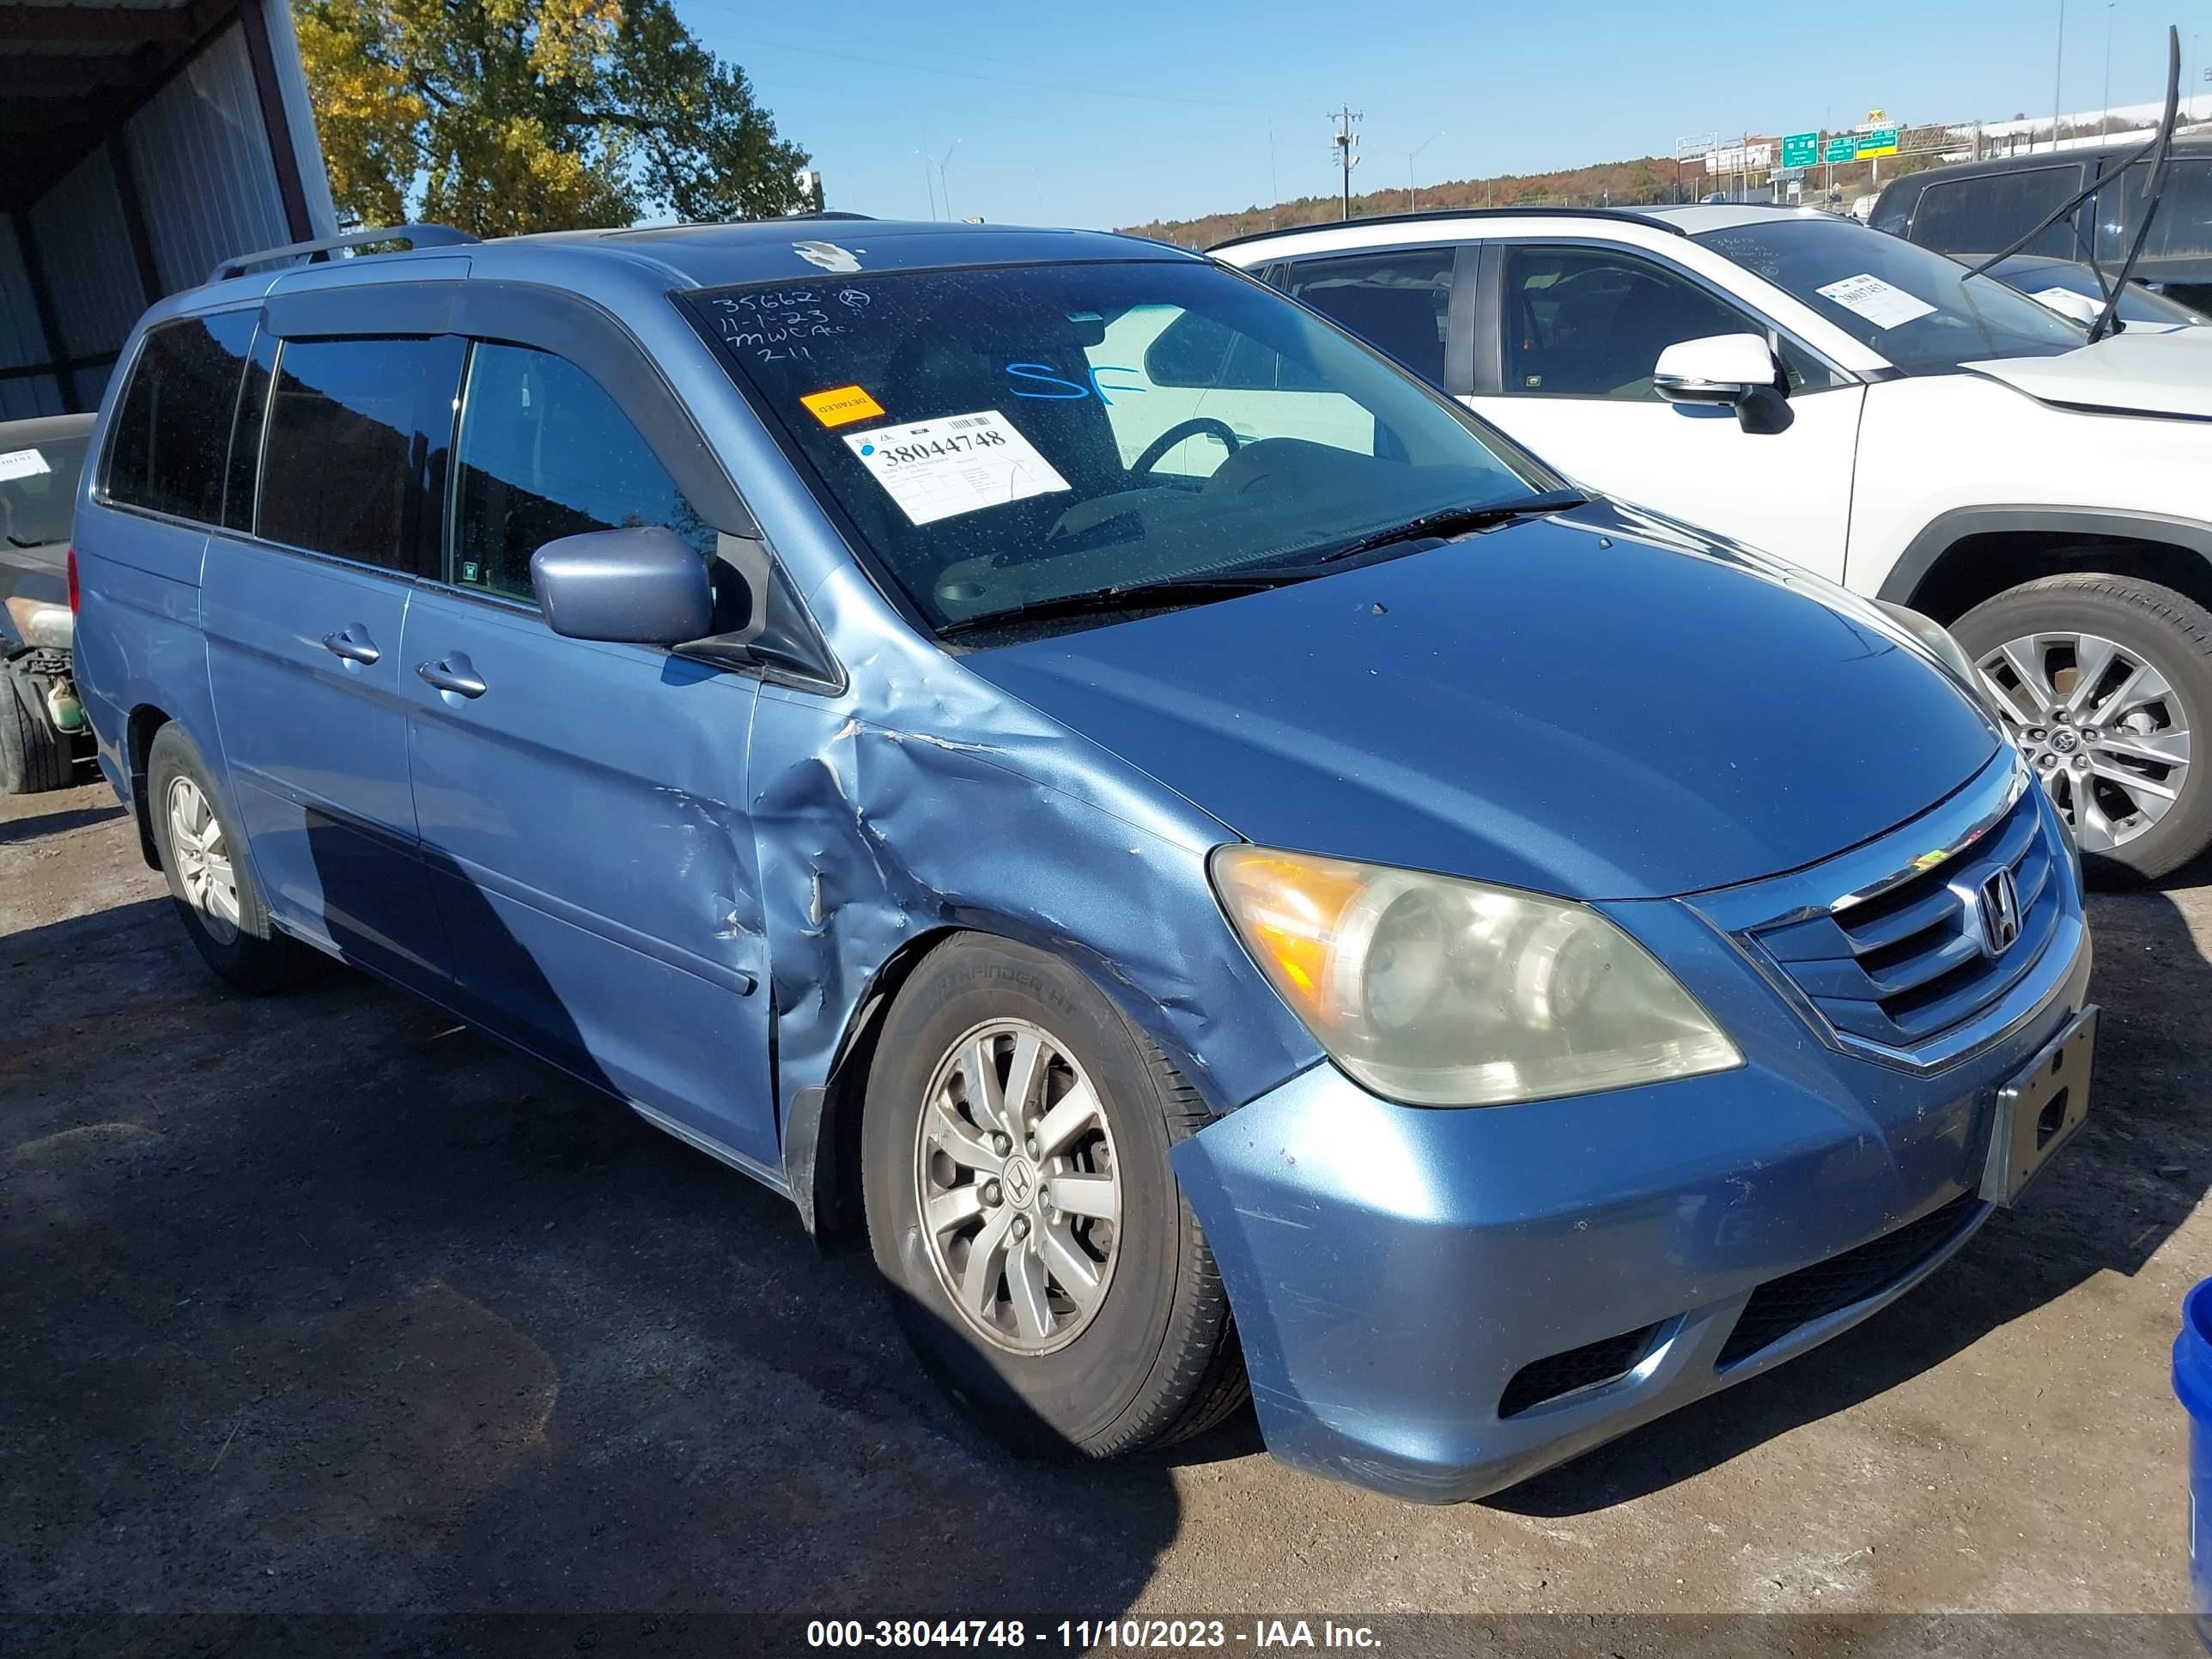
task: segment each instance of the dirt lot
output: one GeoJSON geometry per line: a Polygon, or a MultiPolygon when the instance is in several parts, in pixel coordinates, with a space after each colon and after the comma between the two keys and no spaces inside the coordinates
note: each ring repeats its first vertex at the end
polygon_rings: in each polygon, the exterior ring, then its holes
{"type": "MultiPolygon", "coordinates": [[[[2211,1266],[2212,888],[2187,884],[2097,901],[2098,998],[2107,1008],[2096,1112],[2059,1167],[1917,1295],[1824,1350],[1485,1504],[1424,1510],[1306,1479],[1266,1459],[1248,1418],[1168,1462],[1068,1469],[1016,1465],[966,1431],[904,1360],[864,1255],[817,1255],[787,1205],[572,1083],[352,975],[274,1001],[229,994],[200,968],[112,796],[98,787],[0,806],[0,1651],[246,1651],[240,1632],[295,1631],[268,1650],[327,1650],[338,1630],[399,1652],[444,1650],[419,1624],[177,1625],[178,1615],[622,1614],[607,1647],[665,1647],[686,1620],[722,1613],[1020,1615],[1409,1613],[2174,1613],[2185,1607],[2184,1423],[2166,1378],[2178,1299],[2211,1266]]],[[[2187,1651],[2186,1626],[2172,1620],[2075,1626],[2143,1651],[2187,1651]]],[[[1600,1624],[1568,1650],[1627,1652],[1654,1627],[1600,1624]]],[[[580,1651],[602,1640],[592,1624],[545,1632],[538,1651],[580,1651]]],[[[1861,1651],[1823,1624],[1797,1630],[1793,1651],[1861,1651]]]]}

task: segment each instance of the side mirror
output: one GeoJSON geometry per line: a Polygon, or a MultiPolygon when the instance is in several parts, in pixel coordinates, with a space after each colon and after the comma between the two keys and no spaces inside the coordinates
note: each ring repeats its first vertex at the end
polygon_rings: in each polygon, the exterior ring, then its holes
{"type": "Polygon", "coordinates": [[[672,532],[663,527],[636,527],[593,532],[556,539],[539,548],[530,559],[532,584],[541,612],[554,631],[564,636],[603,641],[673,646],[700,638],[713,629],[713,597],[706,564],[696,550],[672,532]]]}
{"type": "Polygon", "coordinates": [[[1653,374],[1654,386],[1662,398],[1674,404],[1733,406],[1745,432],[1773,433],[1786,429],[1793,417],[1779,386],[1781,375],[1775,356],[1762,337],[1747,334],[1729,334],[1678,342],[1662,351],[1653,374]]]}

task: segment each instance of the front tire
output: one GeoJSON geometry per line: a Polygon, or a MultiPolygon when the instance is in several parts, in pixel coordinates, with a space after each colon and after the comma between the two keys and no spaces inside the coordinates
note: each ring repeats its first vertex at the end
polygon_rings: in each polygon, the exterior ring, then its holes
{"type": "Polygon", "coordinates": [[[158,730],[149,749],[146,777],[147,806],[161,866],[176,910],[204,961],[217,975],[240,989],[255,993],[282,991],[317,975],[327,961],[319,952],[276,931],[245,857],[245,843],[201,756],[185,733],[173,722],[158,730]]]}
{"type": "Polygon", "coordinates": [[[1218,1421],[1245,1398],[1242,1363],[1218,1268],[1170,1165],[1170,1150],[1210,1120],[1201,1102],[1170,1065],[1086,979],[1055,957],[1004,941],[969,934],[943,944],[919,965],[891,1009],[870,1072],[862,1136],[863,1182],[871,1243],[904,1334],[926,1370],[988,1433],[1023,1451],[1106,1456],[1186,1437],[1218,1421]]]}
{"type": "Polygon", "coordinates": [[[2212,722],[2212,613],[2178,591],[2130,577],[2085,574],[2046,577],[2009,590],[1972,609],[1951,627],[2008,726],[2073,829],[2089,869],[2148,879],[2168,874],[2212,843],[2212,784],[2191,756],[2192,732],[2212,722]]]}

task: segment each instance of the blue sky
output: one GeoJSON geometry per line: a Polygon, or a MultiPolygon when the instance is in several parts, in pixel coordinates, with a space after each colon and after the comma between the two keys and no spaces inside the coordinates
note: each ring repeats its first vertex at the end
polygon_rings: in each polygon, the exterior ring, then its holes
{"type": "MultiPolygon", "coordinates": [[[[734,0],[676,0],[680,14],[707,46],[743,65],[785,133],[814,152],[832,205],[885,216],[927,216],[936,175],[921,157],[954,149],[945,173],[953,216],[1103,226],[1244,207],[1334,188],[1326,112],[1344,102],[1365,112],[1355,189],[1405,185],[1409,150],[1424,180],[1565,166],[1670,150],[1678,133],[1850,125],[1874,106],[1910,122],[2050,112],[2059,9],[1966,0],[1727,7],[1581,0],[1515,8],[1397,0],[1318,4],[1315,0],[1127,0],[1079,7],[1048,0],[934,0],[787,11],[734,0]]],[[[2120,0],[2112,9],[2113,103],[2151,99],[2162,89],[2164,25],[2179,22],[2188,77],[2200,75],[2193,31],[2212,35],[2212,5],[2120,0]]],[[[2103,0],[2073,0],[2066,8],[2065,103],[2070,111],[2102,101],[2107,12],[2103,0]]]]}

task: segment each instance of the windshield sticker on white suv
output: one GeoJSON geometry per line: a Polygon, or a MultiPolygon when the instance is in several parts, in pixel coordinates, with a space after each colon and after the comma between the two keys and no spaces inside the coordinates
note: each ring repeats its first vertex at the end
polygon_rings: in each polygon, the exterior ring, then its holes
{"type": "Polygon", "coordinates": [[[0,482],[14,481],[49,473],[52,468],[36,447],[0,453],[0,482]]]}
{"type": "Polygon", "coordinates": [[[1816,289],[1815,292],[1857,314],[1881,329],[1892,329],[1935,313],[1937,307],[1870,274],[1863,274],[1816,289]]]}
{"type": "Polygon", "coordinates": [[[993,410],[842,435],[846,444],[916,526],[991,506],[1072,488],[1044,457],[999,411],[993,410]]]}

